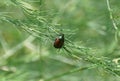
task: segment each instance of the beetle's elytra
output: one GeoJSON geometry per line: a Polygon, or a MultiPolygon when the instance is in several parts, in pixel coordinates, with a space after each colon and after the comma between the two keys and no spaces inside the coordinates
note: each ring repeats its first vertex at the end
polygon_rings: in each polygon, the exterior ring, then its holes
{"type": "Polygon", "coordinates": [[[64,45],[64,34],[60,34],[55,40],[54,43],[54,47],[57,48],[62,48],[64,45]]]}

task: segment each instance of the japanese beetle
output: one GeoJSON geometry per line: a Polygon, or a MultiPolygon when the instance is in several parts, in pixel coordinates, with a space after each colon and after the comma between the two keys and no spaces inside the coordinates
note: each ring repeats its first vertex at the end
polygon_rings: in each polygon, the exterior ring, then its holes
{"type": "Polygon", "coordinates": [[[55,40],[54,43],[54,47],[59,49],[63,47],[64,45],[64,34],[60,34],[55,40]]]}

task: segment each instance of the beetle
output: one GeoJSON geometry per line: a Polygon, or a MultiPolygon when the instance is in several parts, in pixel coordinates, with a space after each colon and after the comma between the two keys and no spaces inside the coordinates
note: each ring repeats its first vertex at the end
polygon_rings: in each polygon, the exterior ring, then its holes
{"type": "Polygon", "coordinates": [[[54,43],[54,47],[58,49],[62,48],[64,45],[64,34],[60,34],[55,40],[54,43]]]}

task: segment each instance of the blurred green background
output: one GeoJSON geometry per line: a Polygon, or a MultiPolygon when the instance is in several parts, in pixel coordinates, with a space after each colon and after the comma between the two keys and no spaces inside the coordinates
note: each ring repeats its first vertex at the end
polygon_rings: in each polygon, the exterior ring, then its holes
{"type": "MultiPolygon", "coordinates": [[[[120,24],[120,0],[109,0],[110,5],[113,18],[118,28],[116,31],[114,27],[111,19],[110,18],[110,13],[106,1],[108,0],[0,0],[0,81],[120,81],[120,69],[118,72],[119,76],[115,76],[111,73],[106,70],[106,69],[99,67],[76,72],[74,73],[62,74],[62,73],[71,71],[73,69],[86,66],[92,64],[88,62],[83,60],[77,60],[70,57],[67,51],[63,49],[63,48],[59,50],[54,48],[53,44],[57,34],[50,30],[49,31],[45,28],[50,24],[57,32],[57,30],[65,34],[65,38],[71,41],[78,46],[92,49],[88,53],[93,56],[103,58],[101,57],[106,57],[113,61],[117,59],[118,60],[114,62],[118,65],[118,68],[120,68],[120,36],[119,30],[120,24]],[[45,37],[40,34],[40,38],[36,36],[33,36],[24,30],[20,25],[15,25],[19,21],[28,27],[38,30],[44,34],[48,35],[48,37],[45,37]],[[13,24],[5,19],[6,16],[14,20],[13,24]],[[41,24],[35,19],[39,17],[41,24]],[[60,74],[62,76],[55,77],[60,74]]],[[[65,40],[65,44],[74,55],[76,50],[71,46],[67,45],[68,44],[65,40]]],[[[35,32],[30,32],[33,33],[35,32]]]]}

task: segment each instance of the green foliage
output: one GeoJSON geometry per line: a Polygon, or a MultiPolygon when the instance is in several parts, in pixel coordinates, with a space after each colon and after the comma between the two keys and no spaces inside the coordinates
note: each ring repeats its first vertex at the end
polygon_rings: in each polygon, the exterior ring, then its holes
{"type": "Polygon", "coordinates": [[[93,1],[87,0],[4,0],[0,0],[0,22],[1,26],[0,35],[0,70],[1,74],[0,77],[0,81],[119,81],[120,77],[120,45],[119,47],[120,41],[120,28],[119,30],[120,22],[120,14],[119,5],[120,1],[110,0],[100,0],[98,3],[98,0],[91,0],[93,1]],[[63,48],[59,49],[54,49],[53,45],[55,38],[62,32],[65,36],[65,44],[63,48]]]}

